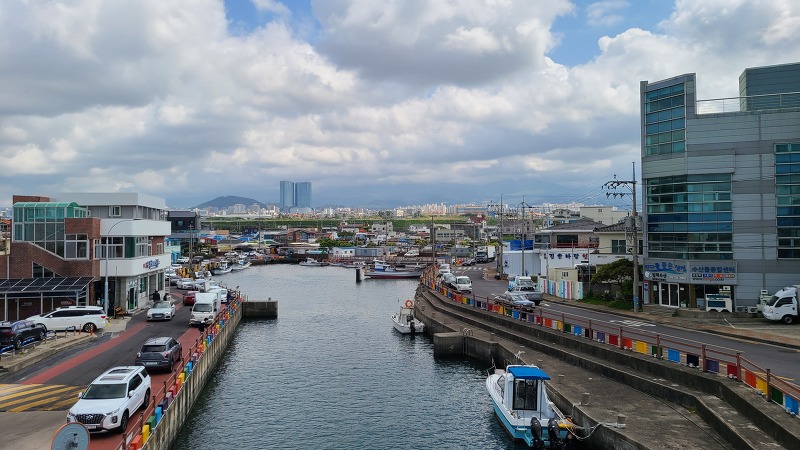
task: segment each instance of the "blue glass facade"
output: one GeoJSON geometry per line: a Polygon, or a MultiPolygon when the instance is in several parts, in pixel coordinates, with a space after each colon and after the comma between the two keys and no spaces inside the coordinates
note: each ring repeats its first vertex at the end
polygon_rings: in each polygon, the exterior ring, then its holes
{"type": "Polygon", "coordinates": [[[776,218],[778,241],[778,258],[793,259],[800,258],[800,142],[795,143],[783,143],[775,145],[775,178],[776,200],[776,218]]]}
{"type": "Polygon", "coordinates": [[[686,104],[684,83],[681,83],[655,90],[646,93],[644,106],[645,114],[645,155],[650,156],[664,154],[681,153],[685,152],[686,104]]]}
{"type": "Polygon", "coordinates": [[[702,175],[686,175],[646,179],[646,201],[648,256],[655,258],[699,260],[733,260],[733,223],[731,193],[731,174],[706,174],[702,175]]]}

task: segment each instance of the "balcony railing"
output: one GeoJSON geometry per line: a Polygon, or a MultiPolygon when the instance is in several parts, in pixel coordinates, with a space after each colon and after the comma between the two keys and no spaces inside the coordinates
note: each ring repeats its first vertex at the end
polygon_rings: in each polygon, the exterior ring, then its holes
{"type": "Polygon", "coordinates": [[[696,110],[698,115],[705,114],[725,113],[734,112],[746,112],[800,108],[800,92],[791,92],[787,93],[760,95],[702,100],[697,100],[697,105],[696,110]]]}

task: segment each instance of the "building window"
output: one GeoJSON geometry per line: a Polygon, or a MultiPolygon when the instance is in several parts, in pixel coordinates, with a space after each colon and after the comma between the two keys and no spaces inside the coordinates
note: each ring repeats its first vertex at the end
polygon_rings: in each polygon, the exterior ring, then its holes
{"type": "Polygon", "coordinates": [[[121,217],[121,206],[109,206],[109,217],[121,217]]]}
{"type": "Polygon", "coordinates": [[[800,259],[800,143],[781,143],[775,145],[775,175],[777,242],[778,259],[800,259]]]}
{"type": "Polygon", "coordinates": [[[88,236],[85,234],[67,234],[65,242],[65,259],[80,259],[84,260],[89,258],[88,251],[89,245],[88,236]]]}
{"type": "Polygon", "coordinates": [[[124,258],[124,237],[106,237],[102,239],[105,241],[104,251],[100,258],[105,259],[117,259],[124,258]]]}
{"type": "Polygon", "coordinates": [[[151,256],[151,247],[149,238],[145,236],[140,236],[135,238],[136,246],[135,253],[135,257],[151,256]]]}
{"type": "Polygon", "coordinates": [[[157,244],[156,245],[156,254],[159,255],[164,254],[164,245],[163,243],[159,243],[157,244]]]}
{"type": "Polygon", "coordinates": [[[627,244],[626,240],[611,240],[611,254],[627,254],[627,244]]]}

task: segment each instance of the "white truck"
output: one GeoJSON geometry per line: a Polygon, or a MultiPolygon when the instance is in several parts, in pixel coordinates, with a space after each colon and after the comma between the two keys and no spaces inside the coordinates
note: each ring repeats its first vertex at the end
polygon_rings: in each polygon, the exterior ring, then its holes
{"type": "Polygon", "coordinates": [[[798,297],[797,293],[800,285],[795,285],[786,287],[776,292],[764,306],[762,312],[763,316],[769,320],[778,321],[788,324],[798,321],[798,310],[798,297]]]}
{"type": "Polygon", "coordinates": [[[192,307],[189,323],[192,326],[209,325],[213,323],[214,319],[221,308],[221,293],[213,292],[211,293],[199,293],[195,294],[195,303],[192,307]]]}
{"type": "Polygon", "coordinates": [[[477,247],[475,254],[475,258],[477,263],[484,263],[494,261],[496,256],[495,253],[495,246],[490,245],[488,246],[483,246],[477,247]]]}

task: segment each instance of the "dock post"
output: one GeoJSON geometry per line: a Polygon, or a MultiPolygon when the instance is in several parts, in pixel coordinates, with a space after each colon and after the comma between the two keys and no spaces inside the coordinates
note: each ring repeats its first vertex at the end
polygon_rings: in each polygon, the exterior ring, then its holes
{"type": "Polygon", "coordinates": [[[361,276],[361,268],[359,267],[360,268],[356,268],[356,282],[359,283],[362,281],[361,276]]]}

